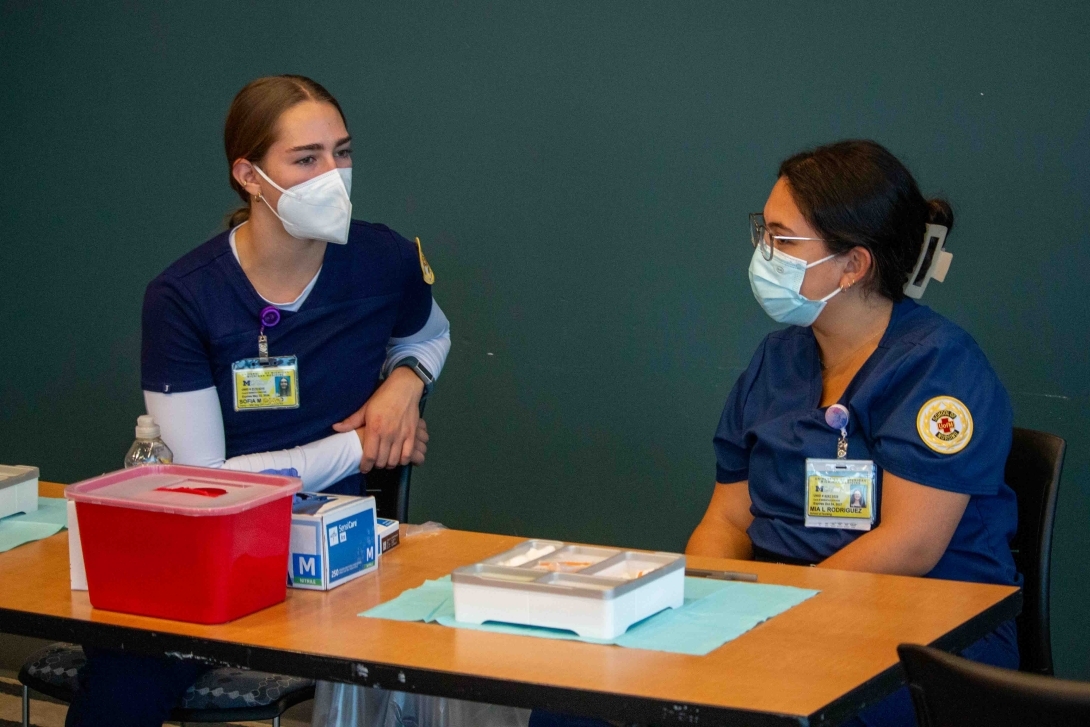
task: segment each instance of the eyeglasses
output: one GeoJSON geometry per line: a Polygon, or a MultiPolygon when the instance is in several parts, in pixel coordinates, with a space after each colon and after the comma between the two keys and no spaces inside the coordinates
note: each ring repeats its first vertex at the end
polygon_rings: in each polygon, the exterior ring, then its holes
{"type": "Polygon", "coordinates": [[[763,257],[767,260],[772,260],[775,240],[803,240],[824,241],[824,238],[817,238],[773,235],[766,226],[763,213],[751,213],[749,216],[751,236],[751,241],[754,247],[760,250],[763,257]]]}

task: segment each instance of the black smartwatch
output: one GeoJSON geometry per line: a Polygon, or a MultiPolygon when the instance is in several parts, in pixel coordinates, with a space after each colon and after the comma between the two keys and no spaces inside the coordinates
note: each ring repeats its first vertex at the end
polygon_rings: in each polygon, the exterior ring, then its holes
{"type": "Polygon", "coordinates": [[[394,369],[401,367],[408,367],[423,381],[425,394],[429,392],[433,386],[435,378],[433,374],[414,356],[408,356],[401,359],[394,365],[394,369]]]}

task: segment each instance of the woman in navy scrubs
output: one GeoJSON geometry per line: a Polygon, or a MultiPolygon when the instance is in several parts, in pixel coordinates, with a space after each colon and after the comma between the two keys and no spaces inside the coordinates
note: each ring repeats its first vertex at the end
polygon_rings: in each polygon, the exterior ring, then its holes
{"type": "MultiPolygon", "coordinates": [[[[449,324],[430,294],[434,275],[420,248],[383,225],[351,220],[351,140],[340,105],[324,87],[300,75],[259,78],[240,91],[227,114],[224,136],[230,183],[244,202],[225,230],[175,262],[149,285],[143,302],[142,387],[148,412],[155,416],[177,463],[245,470],[295,470],[306,489],[360,495],[367,471],[423,461],[428,434],[418,415],[421,396],[439,374],[450,346],[449,324]]],[[[205,667],[193,661],[137,656],[121,651],[87,648],[88,662],[80,674],[81,686],[68,713],[67,726],[157,727],[205,667]]]]}
{"type": "MultiPolygon", "coordinates": [[[[819,567],[1020,586],[1009,546],[1017,518],[1015,496],[1003,479],[1012,433],[1012,411],[1006,391],[977,344],[957,325],[905,295],[906,287],[919,282],[935,258],[920,251],[954,221],[947,202],[924,199],[909,171],[886,149],[871,141],[845,141],[804,152],[784,161],[762,214],[750,216],[754,251],[749,275],[755,298],[776,321],[792,324],[767,336],[728,397],[714,441],[718,478],[709,508],[687,544],[689,554],[813,565],[819,567]],[[840,463],[856,464],[854,480],[838,480],[831,468],[840,463]]],[[[1019,666],[1014,622],[1008,622],[962,653],[970,659],[1011,668],[1019,666]]],[[[858,725],[911,725],[916,721],[906,689],[860,714],[858,725]]]]}

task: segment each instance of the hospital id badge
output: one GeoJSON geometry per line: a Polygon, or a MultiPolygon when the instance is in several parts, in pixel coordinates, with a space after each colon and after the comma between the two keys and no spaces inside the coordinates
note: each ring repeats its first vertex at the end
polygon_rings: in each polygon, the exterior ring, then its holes
{"type": "Polygon", "coordinates": [[[805,527],[831,528],[870,531],[875,521],[874,499],[876,478],[876,466],[869,460],[827,459],[808,459],[806,461],[806,508],[805,527]]]}
{"type": "Polygon", "coordinates": [[[258,358],[240,360],[232,363],[232,376],[234,393],[235,411],[290,409],[299,408],[298,371],[298,364],[296,356],[270,356],[264,363],[258,358]]]}

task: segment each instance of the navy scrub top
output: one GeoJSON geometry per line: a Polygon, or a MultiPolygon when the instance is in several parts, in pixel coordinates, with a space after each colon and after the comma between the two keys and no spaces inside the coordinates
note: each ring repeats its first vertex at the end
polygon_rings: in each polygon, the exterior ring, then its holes
{"type": "MultiPolygon", "coordinates": [[[[1016,498],[1004,480],[1005,462],[1011,446],[1012,412],[1008,395],[977,344],[965,331],[925,306],[906,299],[894,305],[890,323],[877,348],[852,381],[839,402],[849,408],[848,458],[873,460],[878,470],[876,527],[880,527],[882,475],[886,471],[922,485],[970,495],[969,503],[946,551],[927,577],[990,583],[1020,585],[1009,546],[1017,524],[1016,498]],[[936,399],[953,397],[963,405],[951,411],[928,405],[936,399]]],[[[784,559],[815,563],[827,558],[864,533],[858,531],[804,527],[806,458],[835,458],[839,433],[825,424],[825,409],[819,407],[822,390],[821,368],[817,343],[810,327],[790,327],[767,336],[728,397],[714,441],[718,483],[748,481],[754,519],[747,532],[754,546],[784,559]]]]}
{"type": "MultiPolygon", "coordinates": [[[[227,457],[291,448],[333,435],[332,425],[360,409],[377,387],[389,339],[418,333],[430,316],[432,304],[431,288],[424,281],[415,245],[383,225],[352,221],[347,245],[327,244],[323,265],[313,289],[297,312],[281,311],[280,323],[265,330],[271,356],[296,355],[299,368],[299,408],[235,412],[231,363],[256,356],[261,310],[269,305],[253,288],[229,246],[229,231],[223,232],[176,261],[148,285],[144,300],[142,334],[142,388],[147,391],[177,393],[216,387],[224,422],[227,457]]],[[[327,491],[360,493],[362,477],[356,473],[331,486],[327,491]]]]}

